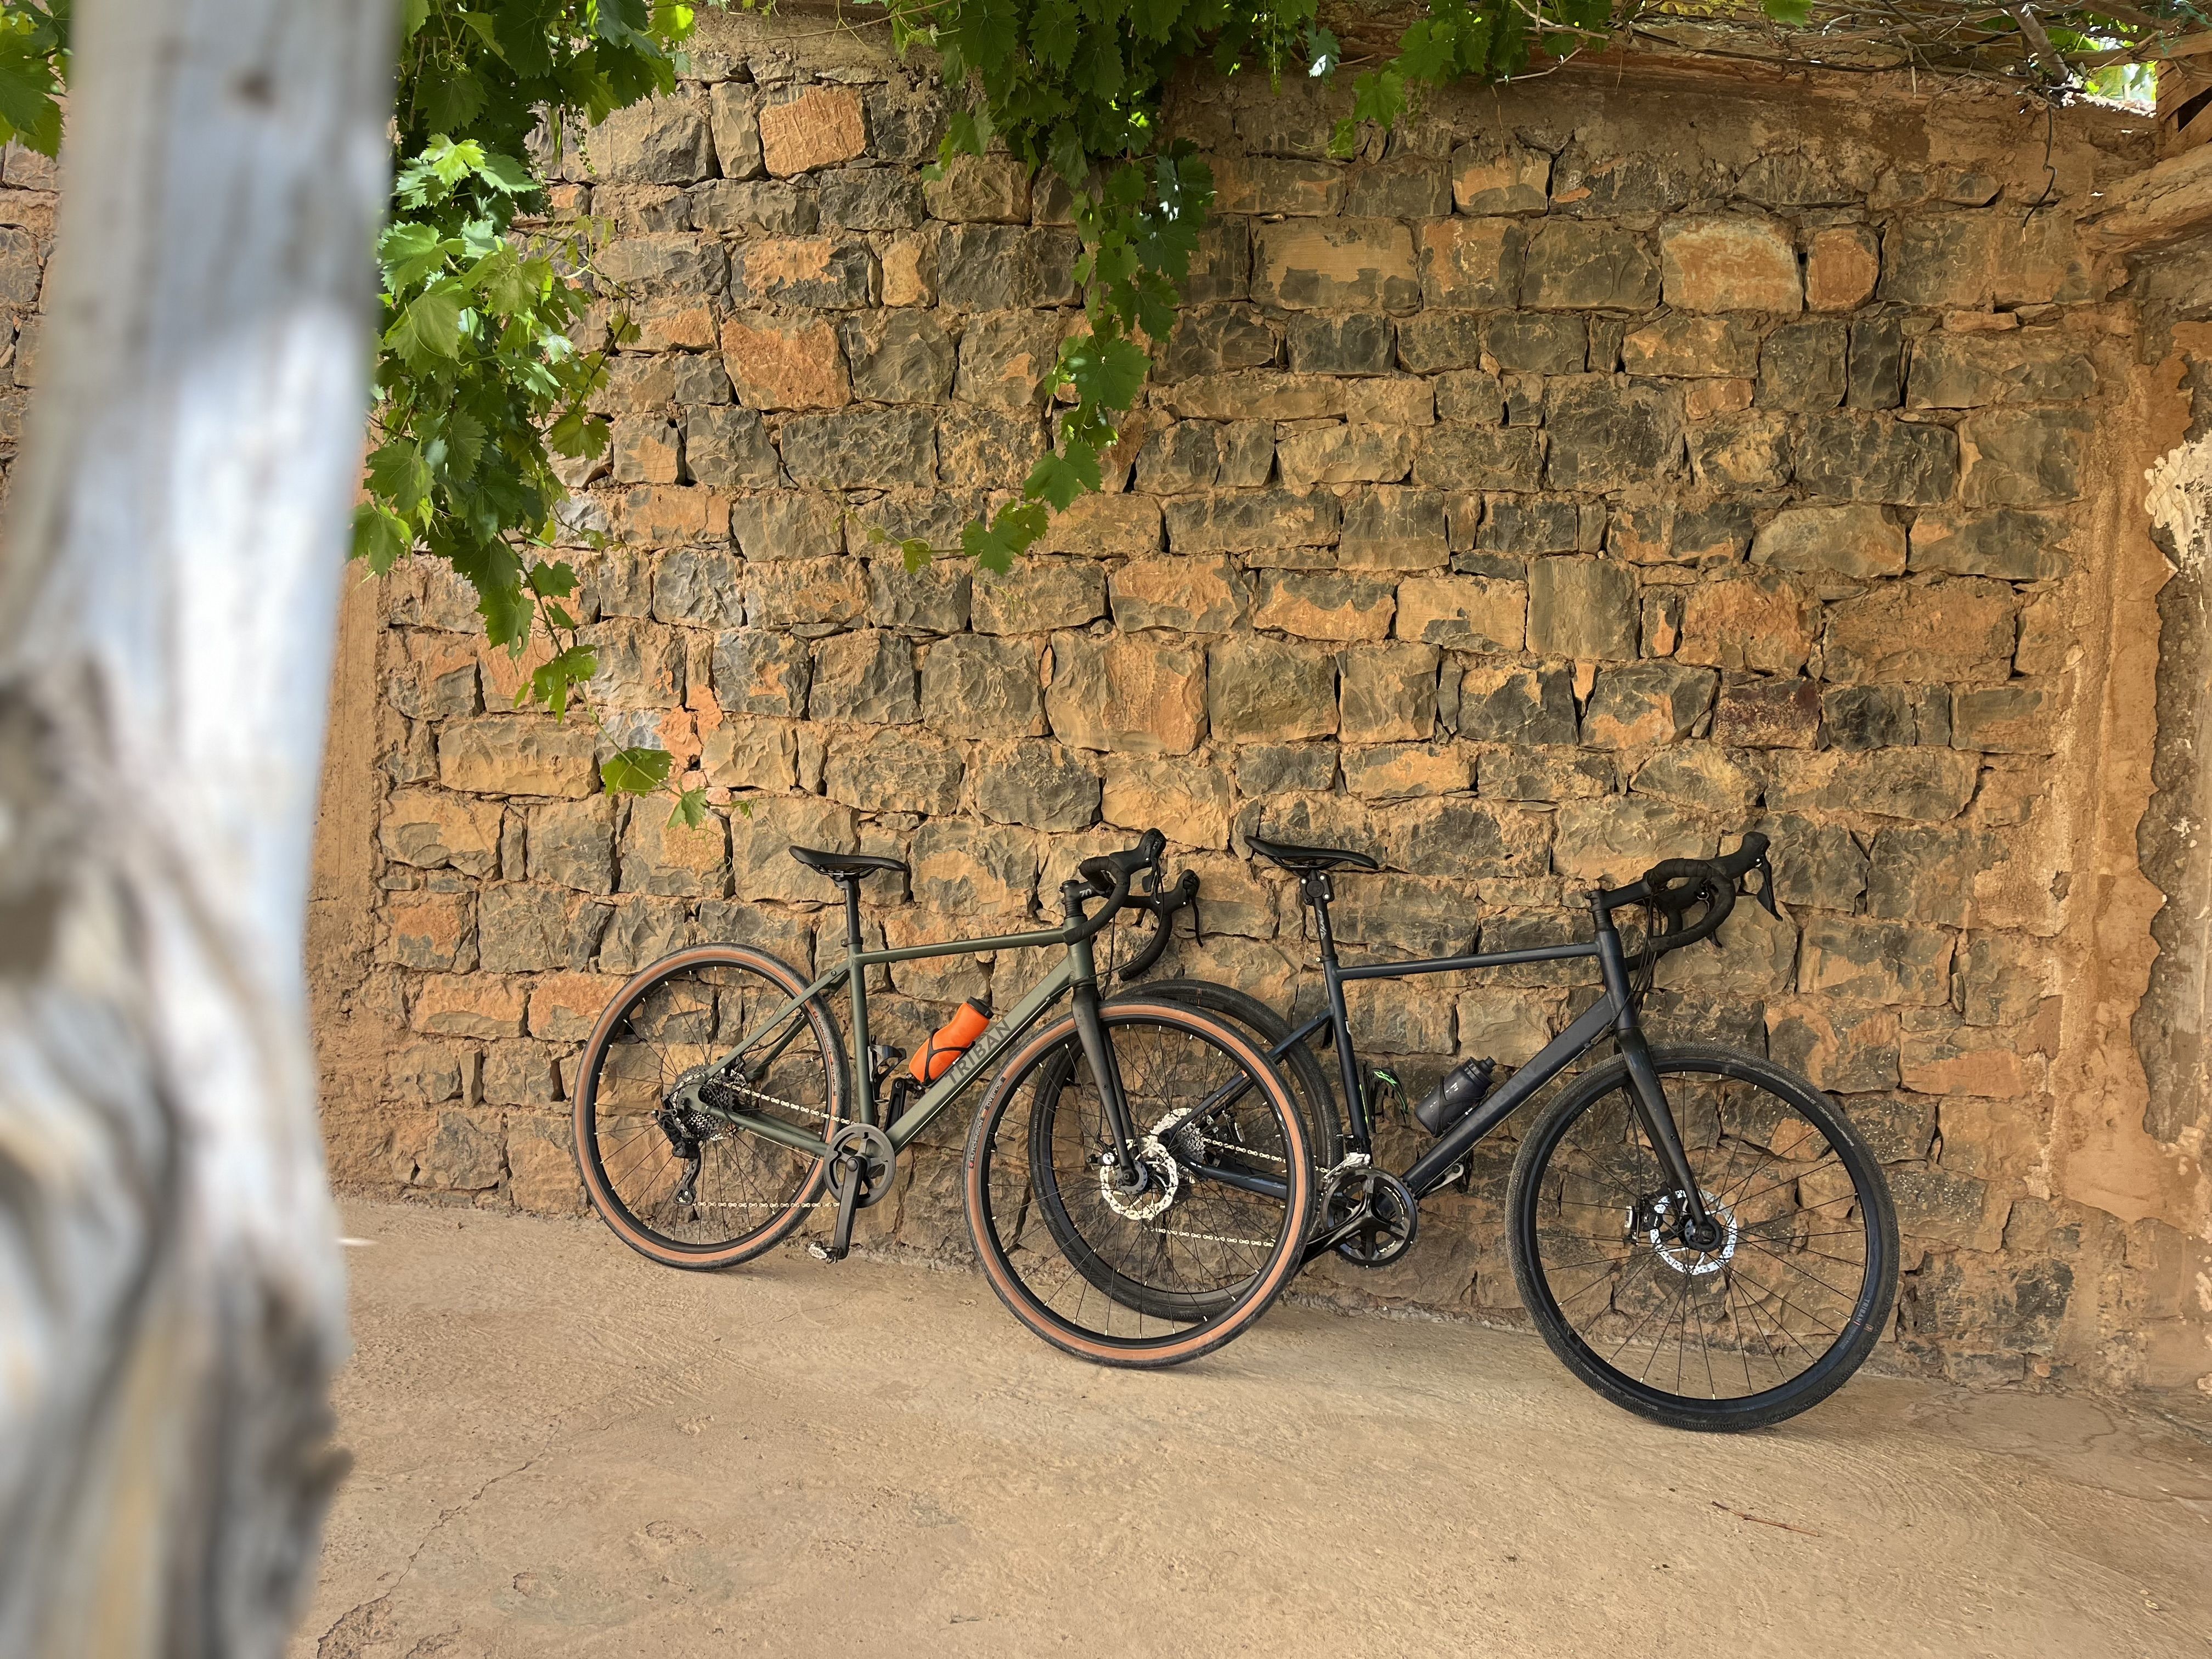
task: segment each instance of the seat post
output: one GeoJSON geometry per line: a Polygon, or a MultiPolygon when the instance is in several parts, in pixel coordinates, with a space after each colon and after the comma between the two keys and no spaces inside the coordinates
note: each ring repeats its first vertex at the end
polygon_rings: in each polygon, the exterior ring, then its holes
{"type": "Polygon", "coordinates": [[[864,947],[858,890],[860,882],[858,876],[841,876],[836,878],[842,892],[845,912],[848,955],[857,955],[864,947]]]}

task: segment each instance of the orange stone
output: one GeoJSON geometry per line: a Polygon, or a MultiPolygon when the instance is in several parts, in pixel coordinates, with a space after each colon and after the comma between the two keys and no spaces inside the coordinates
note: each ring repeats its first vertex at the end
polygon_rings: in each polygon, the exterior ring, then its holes
{"type": "Polygon", "coordinates": [[[781,318],[753,313],[733,316],[724,324],[720,336],[726,368],[736,386],[740,402],[750,408],[772,410],[836,408],[850,401],[849,379],[835,329],[823,318],[781,318]]]}
{"type": "Polygon", "coordinates": [[[818,86],[811,88],[793,100],[763,108],[759,114],[760,139],[767,169],[773,176],[786,177],[854,159],[866,150],[866,130],[861,95],[856,88],[818,86]]]}
{"type": "Polygon", "coordinates": [[[1806,262],[1805,279],[1807,303],[1815,311],[1839,312],[1854,310],[1872,297],[1881,274],[1879,243],[1869,228],[1861,226],[1837,226],[1817,230],[1812,236],[1806,262]]]}

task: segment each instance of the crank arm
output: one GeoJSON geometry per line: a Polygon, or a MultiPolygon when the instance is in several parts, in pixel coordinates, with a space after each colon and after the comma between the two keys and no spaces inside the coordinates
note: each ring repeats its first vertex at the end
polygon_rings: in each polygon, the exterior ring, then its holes
{"type": "Polygon", "coordinates": [[[1304,1248],[1301,1258],[1301,1266],[1309,1264],[1319,1257],[1332,1253],[1338,1245],[1346,1241],[1375,1219],[1371,1206],[1363,1203],[1359,1209],[1333,1229],[1310,1240],[1304,1248]]]}

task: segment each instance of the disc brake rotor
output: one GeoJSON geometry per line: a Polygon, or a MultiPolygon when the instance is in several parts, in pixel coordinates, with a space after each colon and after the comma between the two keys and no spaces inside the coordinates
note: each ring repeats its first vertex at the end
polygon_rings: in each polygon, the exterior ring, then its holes
{"type": "Polygon", "coordinates": [[[1733,1259],[1737,1245],[1741,1226],[1733,1212],[1712,1194],[1700,1189],[1709,1218],[1721,1224],[1722,1237],[1711,1249],[1698,1249],[1683,1239],[1684,1216],[1677,1194],[1656,1194],[1641,1202],[1631,1214],[1630,1237],[1641,1238],[1667,1266],[1679,1273],[1698,1277],[1722,1271],[1733,1259]]]}

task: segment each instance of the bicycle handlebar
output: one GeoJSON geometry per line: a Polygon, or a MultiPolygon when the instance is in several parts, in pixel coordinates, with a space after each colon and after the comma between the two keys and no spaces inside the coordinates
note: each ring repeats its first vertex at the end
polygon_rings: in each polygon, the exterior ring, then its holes
{"type": "Polygon", "coordinates": [[[1763,872],[1762,884],[1753,896],[1773,915],[1772,872],[1765,860],[1770,839],[1761,833],[1750,832],[1735,852],[1715,860],[1668,859],[1655,866],[1628,887],[1601,892],[1599,901],[1607,908],[1638,902],[1648,902],[1669,919],[1670,930],[1648,937],[1632,957],[1639,967],[1671,951],[1683,948],[1714,935],[1730,915],[1745,877],[1756,868],[1763,872]],[[1694,924],[1680,927],[1681,919],[1702,902],[1705,911],[1694,924]]]}
{"type": "Polygon", "coordinates": [[[1195,871],[1186,870],[1175,887],[1160,891],[1134,896],[1133,902],[1151,911],[1157,921],[1153,935],[1139,955],[1116,970],[1117,977],[1125,981],[1133,981],[1152,967],[1164,952],[1171,934],[1171,919],[1176,911],[1194,902],[1200,887],[1200,878],[1195,871]]]}
{"type": "Polygon", "coordinates": [[[1117,854],[1098,855],[1081,861],[1077,872],[1089,890],[1104,900],[1091,916],[1072,920],[1066,934],[1071,943],[1090,939],[1100,932],[1128,900],[1135,873],[1149,867],[1157,872],[1165,846],[1165,836],[1157,829],[1146,831],[1136,848],[1117,854]]]}

